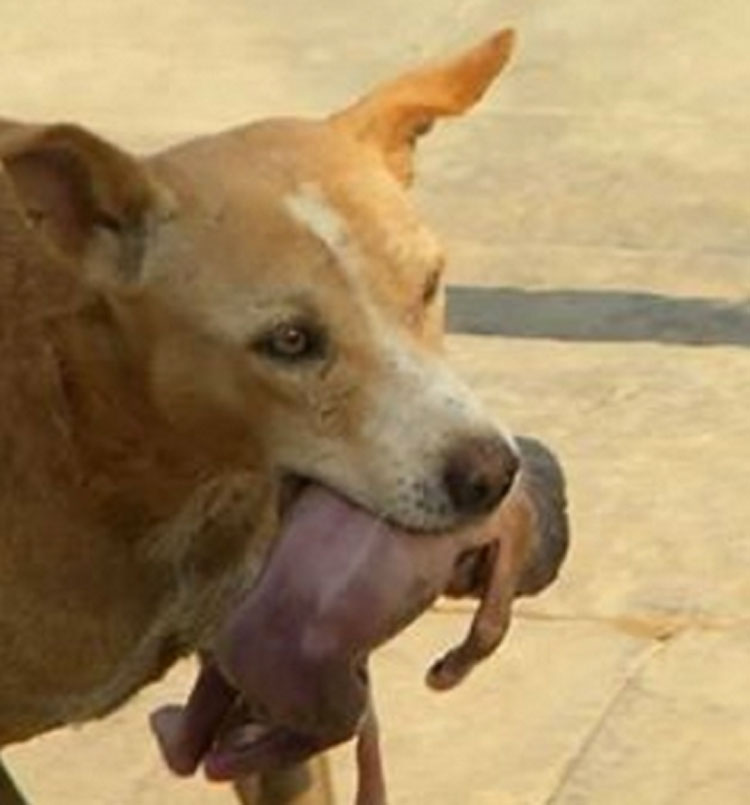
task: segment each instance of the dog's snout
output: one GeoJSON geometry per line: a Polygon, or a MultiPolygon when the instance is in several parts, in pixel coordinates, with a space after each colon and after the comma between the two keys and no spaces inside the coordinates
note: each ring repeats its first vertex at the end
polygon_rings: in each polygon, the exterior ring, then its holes
{"type": "Polygon", "coordinates": [[[467,516],[483,514],[492,510],[509,491],[519,467],[519,459],[517,453],[507,441],[501,437],[494,435],[490,437],[472,438],[465,440],[449,454],[444,467],[443,481],[447,495],[457,513],[467,516]]]}

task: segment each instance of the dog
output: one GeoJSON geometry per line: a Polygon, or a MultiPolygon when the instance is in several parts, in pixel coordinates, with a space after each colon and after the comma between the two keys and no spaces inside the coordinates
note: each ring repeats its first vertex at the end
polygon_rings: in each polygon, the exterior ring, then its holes
{"type": "MultiPolygon", "coordinates": [[[[453,59],[403,74],[324,120],[274,119],[194,140],[143,160],[76,125],[0,124],[0,388],[5,412],[0,425],[0,643],[6,647],[0,679],[0,748],[62,725],[104,716],[188,652],[201,651],[209,663],[284,529],[303,527],[295,502],[311,490],[327,490],[319,509],[305,515],[329,525],[330,507],[344,506],[426,540],[480,525],[505,502],[535,512],[538,501],[528,494],[518,446],[441,359],[444,257],[438,241],[417,217],[408,197],[415,144],[439,118],[463,114],[479,100],[510,57],[514,35],[506,29],[453,59]]],[[[523,593],[522,579],[554,579],[565,550],[535,522],[525,523],[511,572],[523,593]]],[[[494,558],[480,549],[466,552],[447,591],[482,596],[494,558]]],[[[353,736],[363,715],[359,698],[348,710],[315,711],[324,746],[353,736]]],[[[224,649],[215,671],[230,680],[243,678],[224,649]]],[[[392,604],[411,613],[413,600],[392,604]]],[[[295,714],[309,728],[310,712],[295,714]]]]}

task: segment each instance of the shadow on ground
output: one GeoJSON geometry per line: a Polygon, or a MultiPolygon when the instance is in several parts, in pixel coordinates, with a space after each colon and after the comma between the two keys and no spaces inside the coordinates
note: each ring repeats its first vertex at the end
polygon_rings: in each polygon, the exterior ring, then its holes
{"type": "Polygon", "coordinates": [[[451,332],[480,335],[499,335],[520,338],[575,341],[620,342],[637,341],[692,345],[728,345],[750,347],[750,303],[732,303],[702,298],[677,298],[650,293],[598,290],[554,290],[530,291],[501,287],[452,286],[448,290],[448,327],[451,332]]]}

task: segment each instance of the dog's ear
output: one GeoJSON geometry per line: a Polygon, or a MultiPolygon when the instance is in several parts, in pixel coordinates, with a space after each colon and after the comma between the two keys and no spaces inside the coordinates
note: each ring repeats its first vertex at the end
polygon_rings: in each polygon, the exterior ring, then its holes
{"type": "Polygon", "coordinates": [[[510,28],[497,33],[477,46],[448,61],[426,66],[403,75],[378,87],[349,108],[332,116],[330,120],[335,126],[380,149],[390,170],[405,184],[410,184],[413,174],[412,160],[414,147],[418,138],[428,132],[437,118],[460,115],[479,101],[492,82],[508,61],[513,49],[515,34],[510,28]]]}
{"type": "Polygon", "coordinates": [[[0,155],[20,202],[32,226],[60,253],[77,261],[82,259],[97,237],[107,233],[114,244],[112,260],[117,278],[127,281],[138,279],[148,231],[153,220],[166,213],[168,202],[166,193],[161,190],[135,158],[81,127],[67,124],[40,126],[9,124],[0,128],[0,155]]]}

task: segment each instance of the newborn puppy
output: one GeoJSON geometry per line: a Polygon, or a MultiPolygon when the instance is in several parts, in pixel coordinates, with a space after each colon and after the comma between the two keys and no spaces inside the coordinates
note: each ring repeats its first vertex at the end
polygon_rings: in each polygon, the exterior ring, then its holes
{"type": "Polygon", "coordinates": [[[239,606],[216,643],[214,660],[202,669],[186,707],[165,707],[153,716],[153,725],[167,763],[176,774],[192,774],[200,763],[211,779],[228,780],[298,762],[357,733],[358,805],[385,805],[386,793],[367,666],[370,653],[408,625],[443,594],[481,598],[467,638],[431,668],[427,681],[435,689],[453,688],[477,663],[497,648],[507,630],[513,597],[537,592],[553,580],[567,548],[567,527],[563,478],[553,454],[534,441],[521,439],[522,470],[517,485],[504,504],[484,522],[457,532],[429,536],[401,531],[372,518],[322,487],[314,486],[303,492],[295,506],[329,510],[319,529],[309,516],[294,519],[306,525],[283,533],[258,583],[239,606]]]}
{"type": "MultiPolygon", "coordinates": [[[[500,645],[510,625],[512,602],[516,596],[537,594],[553,582],[567,553],[569,534],[564,474],[554,454],[540,442],[527,438],[517,438],[523,469],[516,487],[497,512],[492,527],[495,541],[478,549],[472,549],[460,556],[444,594],[451,597],[477,596],[480,602],[465,640],[433,665],[427,675],[427,684],[435,690],[447,690],[459,684],[479,662],[491,655],[500,645]]],[[[358,737],[356,750],[358,781],[356,805],[386,805],[386,791],[377,718],[371,705],[358,737]]]]}

